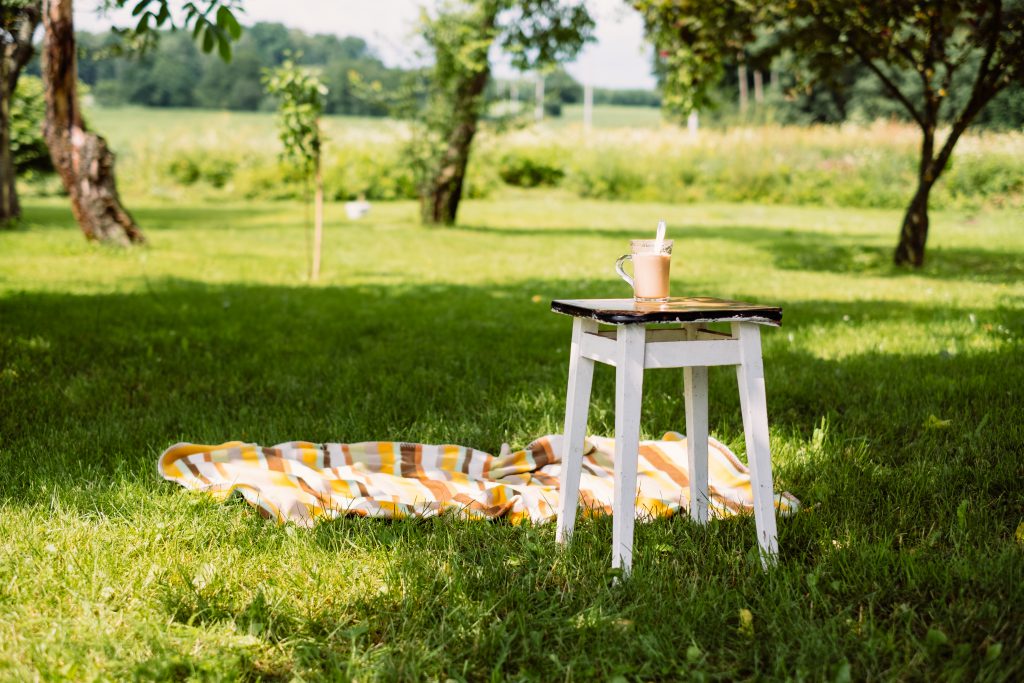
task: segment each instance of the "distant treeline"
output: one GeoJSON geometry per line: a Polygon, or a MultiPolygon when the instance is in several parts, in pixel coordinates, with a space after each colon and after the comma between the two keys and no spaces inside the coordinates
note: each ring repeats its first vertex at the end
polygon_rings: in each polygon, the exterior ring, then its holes
{"type": "MultiPolygon", "coordinates": [[[[382,100],[364,97],[351,81],[350,72],[357,72],[364,83],[378,81],[385,91],[399,88],[411,72],[387,66],[364,39],[323,34],[313,35],[275,23],[259,23],[246,28],[230,63],[200,52],[188,34],[166,32],[152,51],[143,55],[120,53],[118,37],[112,33],[78,33],[79,75],[99,105],[107,106],[127,105],[238,110],[270,110],[276,105],[260,84],[264,68],[279,65],[289,53],[316,70],[329,89],[325,110],[328,114],[382,117],[390,113],[382,100]]],[[[790,124],[864,122],[880,119],[906,120],[906,113],[866,68],[851,67],[837,76],[837,87],[813,89],[799,86],[781,58],[758,74],[752,63],[747,71],[747,105],[741,110],[736,64],[728,67],[716,91],[717,108],[701,114],[703,124],[766,123],[790,124]]],[[[1024,88],[1014,85],[999,95],[976,119],[976,126],[1000,129],[1024,128],[1024,88]]],[[[561,67],[545,77],[545,108],[548,115],[559,116],[562,105],[583,103],[584,87],[561,67]]],[[[661,95],[655,90],[594,88],[594,104],[661,107],[661,95]]],[[[535,80],[527,76],[516,80],[492,80],[487,93],[492,100],[514,99],[532,105],[535,95],[535,80]]],[[[948,96],[954,100],[968,96],[968,88],[959,83],[948,96]]],[[[895,74],[896,78],[915,79],[915,74],[895,74]]],[[[27,72],[38,74],[38,63],[27,72]]]]}
{"type": "Polygon", "coordinates": [[[380,81],[384,87],[396,86],[403,73],[399,70],[386,66],[363,39],[322,34],[310,35],[277,23],[259,23],[246,28],[229,62],[201,53],[189,35],[182,33],[167,33],[161,36],[156,48],[144,55],[118,54],[118,37],[112,34],[77,33],[80,81],[90,86],[92,95],[100,105],[111,106],[130,104],[146,106],[248,110],[272,109],[275,103],[264,91],[261,81],[263,68],[280,65],[287,54],[300,55],[297,61],[317,68],[329,91],[326,107],[327,113],[384,117],[388,112],[383,104],[358,97],[349,81],[349,71],[358,71],[366,81],[380,81]]]}
{"type": "MultiPolygon", "coordinates": [[[[388,107],[379,100],[363,97],[350,81],[350,72],[357,72],[363,82],[379,82],[384,90],[398,88],[409,72],[386,65],[366,41],[358,37],[341,37],[325,34],[312,35],[277,23],[262,22],[246,28],[233,53],[233,59],[226,63],[217,57],[203,54],[186,33],[164,33],[153,50],[141,56],[119,50],[119,37],[112,33],[77,33],[79,80],[88,86],[97,103],[104,106],[135,105],[155,107],[205,108],[243,111],[268,110],[275,107],[273,99],[264,92],[261,82],[263,68],[280,65],[287,54],[298,55],[298,61],[316,69],[329,91],[325,107],[328,114],[387,117],[388,107]]],[[[545,103],[549,114],[558,115],[562,104],[583,103],[583,87],[561,68],[546,78],[545,103]]],[[[650,90],[619,90],[594,88],[594,103],[658,107],[662,101],[658,93],[650,90]]],[[[507,99],[513,93],[520,102],[533,102],[534,82],[525,78],[520,81],[491,82],[490,97],[507,99]]],[[[38,62],[27,73],[38,75],[38,62]]]]}

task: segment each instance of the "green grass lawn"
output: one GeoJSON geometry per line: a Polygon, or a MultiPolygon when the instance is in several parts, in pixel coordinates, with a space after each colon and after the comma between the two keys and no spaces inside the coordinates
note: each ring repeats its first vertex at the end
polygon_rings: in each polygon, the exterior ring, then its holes
{"type": "MultiPolygon", "coordinates": [[[[23,229],[0,233],[0,679],[186,679],[533,680],[804,679],[1019,680],[1024,674],[1024,499],[1021,486],[1024,436],[1024,241],[1019,212],[935,213],[928,266],[912,274],[889,266],[899,212],[719,205],[609,204],[535,192],[465,205],[457,229],[430,230],[417,227],[413,203],[378,204],[365,222],[347,222],[339,206],[329,206],[322,283],[306,284],[307,210],[299,204],[131,205],[150,242],[145,248],[119,252],[84,243],[62,200],[31,200],[23,229]],[[555,547],[554,528],[445,518],[425,521],[337,520],[307,531],[266,522],[239,500],[221,506],[158,479],[155,457],[174,442],[396,439],[467,444],[491,451],[561,429],[571,322],[547,310],[550,298],[627,295],[611,266],[631,237],[646,235],[663,216],[675,237],[673,293],[739,298],[784,306],[784,325],[763,335],[776,485],[802,500],[802,512],[780,521],[780,565],[765,574],[758,566],[752,518],[736,518],[699,527],[682,518],[638,525],[634,578],[612,586],[609,519],[582,521],[567,553],[555,547]]],[[[647,437],[684,426],[681,372],[648,373],[642,430],[647,437]]],[[[741,455],[744,450],[734,372],[711,372],[711,432],[741,455]]],[[[597,372],[590,429],[610,435],[613,425],[612,370],[597,372]]]]}

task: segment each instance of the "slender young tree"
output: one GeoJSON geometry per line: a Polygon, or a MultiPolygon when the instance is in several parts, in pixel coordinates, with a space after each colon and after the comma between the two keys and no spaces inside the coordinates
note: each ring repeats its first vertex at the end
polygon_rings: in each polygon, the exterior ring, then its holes
{"type": "Polygon", "coordinates": [[[315,74],[299,66],[290,56],[277,68],[265,70],[264,83],[268,92],[278,97],[279,101],[278,115],[279,135],[283,148],[282,153],[284,158],[297,167],[307,180],[312,179],[314,183],[314,240],[311,262],[310,279],[315,282],[319,276],[323,236],[323,206],[322,151],[323,139],[320,122],[328,90],[315,74]]]}
{"type": "Polygon", "coordinates": [[[22,70],[34,53],[33,37],[41,19],[41,0],[0,0],[0,226],[10,225],[21,215],[17,193],[15,169],[11,145],[11,102],[22,70]]]}
{"type": "Polygon", "coordinates": [[[442,3],[434,15],[423,15],[422,31],[433,57],[426,104],[417,117],[421,127],[420,144],[415,155],[419,172],[422,216],[424,224],[454,224],[462,196],[471,149],[486,104],[484,94],[491,74],[490,57],[492,46],[497,45],[509,55],[514,66],[522,70],[547,66],[573,57],[592,37],[593,22],[581,0],[454,0],[442,3]]]}
{"type": "Polygon", "coordinates": [[[722,64],[728,55],[770,35],[775,51],[788,51],[795,57],[808,81],[831,81],[843,69],[858,63],[868,69],[922,130],[916,189],[906,211],[894,255],[895,264],[923,265],[929,227],[928,208],[929,193],[948,165],[959,138],[987,103],[1012,83],[1024,83],[1024,0],[887,0],[883,2],[853,2],[842,0],[630,0],[645,18],[649,39],[657,46],[667,73],[668,102],[688,111],[707,103],[707,89],[720,77],[722,64]],[[952,95],[962,89],[968,93],[964,99],[952,95]]]}

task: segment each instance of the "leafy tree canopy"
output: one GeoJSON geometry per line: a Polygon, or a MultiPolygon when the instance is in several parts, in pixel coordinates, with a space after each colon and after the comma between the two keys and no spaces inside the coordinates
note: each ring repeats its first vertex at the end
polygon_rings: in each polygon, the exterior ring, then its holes
{"type": "Polygon", "coordinates": [[[893,260],[898,264],[922,265],[928,229],[928,193],[947,165],[959,137],[998,93],[1024,81],[1024,0],[887,0],[883,2],[828,0],[632,0],[646,21],[649,36],[658,48],[666,78],[667,103],[688,112],[708,104],[710,89],[721,76],[723,63],[731,57],[765,63],[777,54],[788,54],[798,74],[809,82],[837,83],[852,63],[870,71],[922,130],[918,186],[906,214],[893,260]],[[944,140],[936,139],[937,127],[943,119],[951,124],[944,140]]]}

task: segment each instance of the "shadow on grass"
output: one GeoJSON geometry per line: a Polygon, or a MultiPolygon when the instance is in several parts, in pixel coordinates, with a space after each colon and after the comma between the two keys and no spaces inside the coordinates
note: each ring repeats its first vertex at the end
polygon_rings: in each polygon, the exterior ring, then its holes
{"type": "MultiPolygon", "coordinates": [[[[969,648],[959,660],[977,668],[987,634],[1013,649],[1018,633],[1006,576],[1020,566],[1009,539],[1020,512],[1021,325],[1017,311],[901,303],[782,300],[785,326],[763,335],[777,484],[800,497],[806,511],[780,522],[781,568],[764,575],[755,560],[753,522],[747,517],[698,527],[681,518],[637,526],[637,581],[613,589],[608,564],[610,525],[606,518],[581,523],[569,554],[558,554],[551,527],[437,520],[388,522],[347,518],[319,526],[307,536],[319,562],[342,561],[348,552],[378,559],[351,575],[360,590],[340,596],[328,585],[314,608],[226,577],[198,587],[191,574],[165,576],[162,608],[171,620],[191,626],[219,624],[288,649],[293,664],[328,678],[368,671],[393,680],[446,677],[452,662],[468,662],[461,677],[566,678],[568,665],[582,679],[637,672],[650,679],[671,679],[693,667],[686,650],[697,643],[701,666],[728,678],[752,677],[766,661],[784,671],[812,671],[840,648],[869,673],[879,660],[891,671],[943,670],[946,659],[915,660],[920,639],[934,626],[969,648]],[[871,351],[833,361],[800,343],[808,327],[875,336],[873,321],[907,321],[907,331],[925,335],[972,315],[979,327],[963,334],[1002,335],[996,351],[942,355],[871,351]],[[758,637],[736,649],[737,613],[750,608],[757,616],[758,637]],[[556,632],[563,661],[535,655],[556,632]],[[857,632],[850,627],[864,603],[874,616],[857,632]],[[908,602],[922,615],[903,617],[908,602]]],[[[310,288],[211,286],[186,280],[155,282],[151,293],[90,296],[19,294],[0,299],[0,414],[3,418],[0,502],[46,509],[55,495],[66,513],[140,519],[118,492],[128,483],[139,499],[169,492],[153,470],[157,452],[175,441],[217,442],[235,438],[269,444],[291,439],[335,440],[396,439],[462,443],[494,451],[503,440],[518,444],[561,427],[570,325],[536,294],[603,290],[609,283],[539,280],[497,287],[439,285],[310,288]]],[[[648,373],[643,429],[652,436],[684,424],[679,372],[648,373]]],[[[268,561],[290,535],[239,504],[218,518],[243,521],[243,530],[213,537],[268,561]]],[[[711,373],[712,433],[741,449],[742,437],[733,372],[711,373]]],[[[176,644],[139,666],[139,677],[215,674],[221,660],[193,658],[176,644]]],[[[612,433],[612,372],[598,371],[590,427],[595,432],[612,433]]],[[[185,555],[210,547],[213,515],[201,515],[172,539],[185,555]]],[[[273,678],[289,671],[239,653],[223,670],[273,678]]]]}
{"type": "MultiPolygon", "coordinates": [[[[144,228],[144,233],[162,231],[169,228],[180,229],[182,222],[194,226],[205,224],[212,228],[223,224],[228,221],[253,229],[255,217],[267,217],[268,212],[265,206],[248,207],[240,203],[224,206],[213,203],[200,207],[169,204],[165,207],[149,206],[131,211],[132,215],[144,228]]],[[[48,204],[34,203],[26,209],[22,222],[14,226],[14,230],[35,232],[58,231],[80,231],[65,198],[48,198],[48,204]]],[[[267,225],[280,225],[281,221],[273,222],[267,221],[267,225]]],[[[282,213],[288,209],[286,204],[281,207],[282,213]]],[[[296,220],[287,222],[300,222],[296,220]]]]}
{"type": "MultiPolygon", "coordinates": [[[[183,279],[154,283],[150,294],[103,295],[19,294],[0,300],[0,378],[4,419],[3,446],[10,456],[0,479],[0,489],[7,500],[40,495],[25,482],[104,482],[123,475],[155,481],[153,461],[161,449],[179,440],[214,444],[233,439],[269,444],[295,439],[351,442],[378,439],[460,443],[496,452],[503,441],[518,444],[561,429],[570,321],[547,310],[550,293],[588,291],[601,295],[610,283],[542,280],[498,287],[444,285],[332,288],[210,286],[183,279]]],[[[868,440],[889,458],[919,458],[915,445],[929,416],[954,420],[954,429],[925,435],[936,448],[952,448],[979,423],[1004,426],[990,451],[1009,453],[1024,377],[1019,341],[1024,335],[1024,324],[1017,311],[871,301],[844,303],[779,300],[785,311],[783,330],[764,333],[772,429],[794,441],[806,440],[824,416],[834,416],[833,428],[847,437],[868,440]],[[884,321],[906,323],[908,331],[928,335],[927,326],[955,323],[961,336],[978,336],[1002,343],[1003,352],[919,355],[877,350],[832,361],[815,356],[801,342],[803,328],[834,327],[839,335],[858,329],[871,338],[874,324],[884,321]]],[[[644,430],[654,436],[685,424],[678,373],[648,373],[644,430]]],[[[712,377],[712,430],[740,451],[743,441],[733,372],[714,371],[712,377]]],[[[613,432],[613,373],[601,367],[595,384],[591,431],[613,432]]]]}
{"type": "MultiPolygon", "coordinates": [[[[786,270],[871,275],[881,277],[923,277],[944,280],[958,280],[1013,284],[1024,278],[1024,262],[1017,253],[978,248],[929,248],[924,268],[918,269],[896,267],[892,260],[894,244],[866,244],[848,236],[832,235],[825,231],[794,230],[760,226],[725,225],[720,226],[688,225],[685,229],[686,239],[728,240],[750,245],[767,253],[776,267],[786,270]]],[[[461,225],[451,230],[507,236],[535,237],[540,236],[577,237],[583,234],[620,241],[624,244],[638,236],[635,230],[596,228],[511,228],[461,225]]],[[[869,242],[878,242],[874,236],[863,238],[869,242]]]]}

